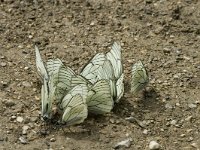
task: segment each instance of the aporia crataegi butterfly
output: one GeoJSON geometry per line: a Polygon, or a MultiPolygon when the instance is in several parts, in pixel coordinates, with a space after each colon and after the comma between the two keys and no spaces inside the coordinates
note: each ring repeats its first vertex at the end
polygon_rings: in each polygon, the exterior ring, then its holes
{"type": "Polygon", "coordinates": [[[87,100],[86,102],[88,106],[88,111],[93,113],[96,114],[102,114],[110,112],[112,110],[114,103],[111,93],[109,82],[108,80],[99,80],[91,87],[88,93],[87,100]]]}
{"type": "Polygon", "coordinates": [[[36,66],[39,74],[42,79],[43,83],[41,91],[42,110],[42,117],[45,119],[51,119],[52,115],[51,114],[52,108],[52,104],[55,97],[55,93],[56,87],[55,83],[56,81],[56,77],[58,73],[59,68],[63,65],[61,61],[59,59],[51,60],[53,59],[48,60],[46,67],[42,60],[39,50],[37,46],[35,46],[36,60],[36,66]]]}
{"type": "Polygon", "coordinates": [[[51,82],[46,82],[48,81],[44,78],[43,84],[41,89],[41,93],[42,109],[42,116],[44,120],[51,119],[52,117],[52,104],[54,100],[54,96],[55,88],[52,83],[54,81],[50,81],[53,80],[54,79],[50,77],[50,79],[49,81],[51,82]]]}
{"type": "Polygon", "coordinates": [[[80,75],[81,75],[91,82],[91,83],[95,84],[94,83],[98,81],[97,75],[98,76],[97,72],[100,66],[102,66],[104,62],[106,59],[105,54],[101,53],[99,53],[95,55],[83,69],[84,70],[82,70],[80,75]]]}
{"type": "Polygon", "coordinates": [[[133,65],[132,68],[132,76],[131,87],[131,91],[133,94],[137,93],[146,86],[149,81],[148,73],[147,72],[142,62],[140,61],[139,61],[133,65]]]}
{"type": "Polygon", "coordinates": [[[123,69],[121,57],[121,46],[119,45],[115,42],[112,47],[110,53],[109,51],[106,55],[102,53],[99,53],[94,56],[84,68],[81,73],[81,75],[87,79],[93,84],[102,79],[105,79],[110,81],[110,84],[111,92],[113,96],[115,102],[119,102],[120,99],[123,95],[124,89],[123,76],[123,69]]]}
{"type": "Polygon", "coordinates": [[[81,123],[87,118],[88,112],[87,106],[86,103],[86,96],[88,92],[88,90],[87,86],[83,84],[80,84],[76,86],[69,91],[68,94],[66,94],[62,100],[61,105],[60,103],[60,108],[63,112],[63,113],[62,117],[61,122],[66,124],[68,126],[77,124],[81,123]]]}
{"type": "Polygon", "coordinates": [[[124,77],[122,61],[121,50],[121,46],[115,42],[114,43],[111,49],[106,55],[107,59],[110,60],[111,63],[114,70],[115,79],[116,83],[115,82],[116,86],[115,84],[116,90],[116,96],[115,94],[114,99],[116,103],[119,102],[119,101],[123,95],[124,91],[124,82],[123,84],[124,77]]]}

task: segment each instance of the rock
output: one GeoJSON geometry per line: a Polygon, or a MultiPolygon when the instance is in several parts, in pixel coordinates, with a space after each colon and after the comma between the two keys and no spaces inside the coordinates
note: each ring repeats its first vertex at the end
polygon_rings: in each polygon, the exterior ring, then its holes
{"type": "Polygon", "coordinates": [[[17,122],[22,123],[23,122],[23,118],[19,116],[16,118],[16,120],[17,122]]]}
{"type": "Polygon", "coordinates": [[[131,139],[133,138],[129,138],[125,140],[118,143],[114,146],[114,149],[119,149],[117,148],[124,147],[129,148],[130,147],[133,140],[131,139]]]}
{"type": "Polygon", "coordinates": [[[22,127],[22,133],[23,135],[27,134],[27,130],[29,129],[29,126],[26,125],[22,127]]]}
{"type": "Polygon", "coordinates": [[[51,142],[55,142],[57,140],[55,138],[51,138],[50,141],[51,142]]]}
{"type": "Polygon", "coordinates": [[[17,118],[14,114],[13,116],[11,116],[10,120],[12,121],[16,119],[17,118]]]}
{"type": "Polygon", "coordinates": [[[167,103],[166,105],[165,103],[165,108],[168,109],[173,109],[173,106],[171,104],[167,103]]]}
{"type": "Polygon", "coordinates": [[[195,104],[192,103],[188,104],[188,107],[192,109],[192,108],[196,108],[198,106],[195,104]]]}
{"type": "Polygon", "coordinates": [[[156,141],[151,141],[149,144],[149,149],[152,150],[157,150],[161,147],[160,146],[156,141]]]}
{"type": "Polygon", "coordinates": [[[176,125],[177,124],[177,120],[173,120],[169,123],[172,125],[176,125]]]}
{"type": "Polygon", "coordinates": [[[144,129],[143,132],[143,134],[147,135],[148,134],[148,130],[146,129],[144,129]]]}
{"type": "Polygon", "coordinates": [[[7,107],[11,107],[15,105],[16,105],[14,101],[9,99],[10,100],[3,100],[3,102],[6,106],[7,107]]]}
{"type": "Polygon", "coordinates": [[[24,87],[31,87],[31,84],[27,81],[23,81],[22,84],[24,87]]]}
{"type": "Polygon", "coordinates": [[[5,62],[1,62],[0,66],[1,65],[3,67],[5,67],[7,64],[5,62]]]}
{"type": "Polygon", "coordinates": [[[23,144],[27,144],[28,142],[26,141],[28,140],[24,138],[26,137],[21,137],[23,136],[19,137],[20,142],[23,144]]]}

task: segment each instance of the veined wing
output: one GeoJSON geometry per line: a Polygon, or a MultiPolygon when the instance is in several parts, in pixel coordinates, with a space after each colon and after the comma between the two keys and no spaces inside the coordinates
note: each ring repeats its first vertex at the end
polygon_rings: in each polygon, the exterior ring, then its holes
{"type": "Polygon", "coordinates": [[[40,76],[43,82],[43,77],[47,82],[48,80],[48,76],[47,71],[41,57],[38,47],[35,45],[36,60],[36,65],[38,73],[40,76]]]}
{"type": "Polygon", "coordinates": [[[132,75],[131,90],[133,94],[137,93],[146,86],[146,85],[149,81],[148,75],[146,70],[142,62],[140,61],[139,61],[133,65],[132,70],[132,75]]]}
{"type": "Polygon", "coordinates": [[[62,100],[64,101],[68,101],[67,105],[65,105],[64,110],[64,112],[62,116],[62,121],[64,124],[65,122],[67,126],[78,124],[82,123],[87,117],[88,113],[87,106],[84,101],[82,96],[80,94],[76,94],[76,95],[71,98],[69,98],[66,94],[66,97],[62,100]]]}
{"type": "Polygon", "coordinates": [[[123,95],[124,93],[124,85],[123,81],[124,77],[124,75],[123,73],[117,81],[116,84],[117,98],[116,97],[115,101],[117,104],[123,95]]]}
{"type": "Polygon", "coordinates": [[[57,75],[60,67],[64,65],[63,64],[60,59],[49,59],[46,64],[48,65],[46,65],[47,67],[47,71],[49,76],[57,75]]]}
{"type": "Polygon", "coordinates": [[[94,85],[90,90],[88,94],[87,101],[88,108],[89,112],[91,112],[95,114],[102,114],[110,112],[112,109],[114,104],[110,89],[109,81],[105,80],[101,80],[94,84],[94,85]]]}
{"type": "Polygon", "coordinates": [[[107,53],[106,56],[108,60],[110,60],[111,63],[113,67],[116,80],[117,78],[118,80],[123,72],[122,60],[121,55],[121,46],[115,42],[114,43],[110,51],[110,52],[107,53]]]}
{"type": "MultiPolygon", "coordinates": [[[[88,93],[88,87],[84,84],[80,84],[76,86],[69,91],[67,95],[66,94],[62,101],[60,105],[61,109],[65,109],[69,104],[70,103],[72,103],[71,100],[74,96],[78,94],[81,95],[82,98],[84,102],[86,102],[86,98],[88,93]]],[[[73,104],[75,105],[74,102],[73,104]]]]}
{"type": "Polygon", "coordinates": [[[42,90],[41,88],[41,93],[42,109],[42,117],[45,119],[43,120],[47,119],[51,119],[52,115],[52,105],[54,98],[55,88],[52,83],[53,77],[52,79],[51,77],[49,82],[47,82],[44,77],[43,81],[42,90]]]}
{"type": "Polygon", "coordinates": [[[80,84],[84,84],[88,87],[91,87],[92,85],[92,83],[83,77],[79,75],[76,75],[72,77],[71,80],[71,88],[72,88],[80,84]]]}
{"type": "Polygon", "coordinates": [[[101,65],[97,71],[97,75],[98,81],[104,79],[108,80],[110,84],[111,93],[114,99],[117,97],[116,84],[114,73],[114,71],[110,61],[109,60],[105,60],[102,66],[101,65]]]}
{"type": "Polygon", "coordinates": [[[106,59],[105,54],[101,53],[99,53],[95,55],[83,69],[81,72],[81,75],[91,82],[91,83],[95,84],[93,83],[97,82],[97,73],[96,73],[99,67],[103,65],[103,64],[106,59]]]}
{"type": "Polygon", "coordinates": [[[71,81],[73,76],[75,76],[75,73],[71,68],[63,66],[60,66],[57,77],[56,82],[57,83],[56,86],[56,90],[55,94],[57,99],[60,101],[61,101],[64,96],[71,88],[71,81]]]}

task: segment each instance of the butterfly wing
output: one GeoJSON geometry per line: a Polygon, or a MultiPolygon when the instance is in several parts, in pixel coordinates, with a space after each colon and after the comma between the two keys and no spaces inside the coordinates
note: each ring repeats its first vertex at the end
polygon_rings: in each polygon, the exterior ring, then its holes
{"type": "Polygon", "coordinates": [[[86,98],[88,93],[88,87],[84,84],[80,84],[76,86],[69,91],[67,95],[66,94],[62,101],[60,105],[61,107],[61,109],[63,109],[67,107],[71,100],[75,95],[80,94],[84,102],[86,102],[86,98]]]}
{"type": "Polygon", "coordinates": [[[87,118],[88,112],[86,102],[86,98],[88,91],[87,86],[83,84],[81,84],[76,86],[71,90],[70,90],[68,94],[64,97],[60,106],[64,113],[63,114],[62,118],[62,122],[65,122],[67,126],[68,126],[81,123],[87,118]]]}
{"type": "Polygon", "coordinates": [[[84,101],[81,95],[79,94],[76,95],[70,99],[68,104],[66,106],[64,110],[64,112],[62,116],[62,122],[64,123],[68,126],[69,126],[82,123],[87,117],[88,113],[87,106],[84,101]]]}
{"type": "Polygon", "coordinates": [[[49,59],[46,64],[47,68],[48,75],[51,76],[57,75],[61,66],[63,66],[63,64],[60,59],[49,59]]]}
{"type": "Polygon", "coordinates": [[[137,93],[142,89],[145,87],[149,80],[147,72],[142,62],[140,61],[137,62],[137,63],[133,65],[132,70],[132,77],[131,86],[131,90],[133,94],[137,93]]]}
{"type": "Polygon", "coordinates": [[[122,73],[123,69],[122,63],[121,52],[121,46],[115,42],[114,43],[110,51],[110,52],[107,53],[106,56],[109,61],[110,59],[110,61],[112,65],[114,70],[114,74],[116,79],[119,79],[122,73]]]}
{"type": "Polygon", "coordinates": [[[52,105],[54,98],[55,88],[52,83],[53,83],[53,77],[52,79],[51,77],[49,82],[47,82],[44,77],[43,81],[44,79],[41,91],[41,95],[42,107],[42,118],[43,116],[44,120],[49,119],[51,119],[52,115],[52,105]]]}
{"type": "Polygon", "coordinates": [[[103,65],[103,64],[106,59],[105,54],[101,53],[99,53],[95,55],[83,69],[81,72],[81,75],[91,82],[92,84],[93,82],[93,84],[97,82],[97,73],[96,73],[99,67],[103,65]]]}
{"type": "Polygon", "coordinates": [[[57,82],[56,87],[56,91],[55,93],[56,97],[59,101],[64,97],[65,93],[67,93],[71,88],[71,81],[73,76],[75,76],[75,73],[71,68],[63,66],[60,66],[58,73],[58,75],[56,81],[57,82]]]}
{"type": "Polygon", "coordinates": [[[43,77],[47,82],[48,80],[48,76],[47,71],[41,57],[38,47],[35,45],[36,60],[36,65],[38,73],[42,80],[43,82],[43,77]]]}
{"type": "Polygon", "coordinates": [[[116,85],[117,97],[115,101],[117,104],[123,95],[124,93],[124,85],[123,81],[124,77],[124,74],[122,74],[120,78],[117,80],[116,85]]]}
{"type": "Polygon", "coordinates": [[[102,114],[110,112],[112,109],[114,104],[110,89],[109,81],[105,80],[101,80],[94,84],[94,85],[90,90],[88,94],[87,101],[88,108],[89,112],[91,112],[95,114],[102,114]]]}

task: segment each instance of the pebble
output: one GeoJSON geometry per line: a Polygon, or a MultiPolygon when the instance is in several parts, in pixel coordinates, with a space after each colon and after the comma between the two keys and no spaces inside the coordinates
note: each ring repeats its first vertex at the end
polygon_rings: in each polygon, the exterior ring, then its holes
{"type": "Polygon", "coordinates": [[[7,64],[4,62],[3,61],[0,65],[3,67],[5,67],[7,64]]]}
{"type": "Polygon", "coordinates": [[[192,109],[192,108],[196,108],[198,106],[195,104],[192,103],[188,104],[188,107],[192,109]]]}
{"type": "Polygon", "coordinates": [[[22,123],[23,122],[23,118],[19,116],[16,118],[16,120],[17,122],[22,123]]]}
{"type": "Polygon", "coordinates": [[[27,144],[28,143],[26,139],[25,138],[21,136],[22,137],[19,137],[20,142],[23,144],[27,144]]]}
{"type": "Polygon", "coordinates": [[[173,107],[171,104],[167,103],[166,105],[165,103],[165,108],[168,109],[172,109],[173,107]]]}
{"type": "Polygon", "coordinates": [[[10,100],[3,100],[3,102],[6,106],[7,107],[11,107],[15,105],[15,102],[13,100],[9,99],[10,100]]]}
{"type": "Polygon", "coordinates": [[[172,125],[176,125],[177,123],[177,121],[175,120],[173,120],[169,123],[172,125]]]}
{"type": "Polygon", "coordinates": [[[27,81],[23,81],[22,84],[24,87],[31,87],[31,84],[27,81]]]}
{"type": "Polygon", "coordinates": [[[128,138],[128,139],[122,141],[118,143],[114,146],[114,149],[119,149],[117,148],[124,147],[129,148],[130,147],[133,140],[132,138],[128,138]]]}
{"type": "Polygon", "coordinates": [[[55,142],[57,140],[55,138],[51,138],[50,141],[51,142],[55,142]]]}
{"type": "Polygon", "coordinates": [[[143,132],[143,134],[147,135],[148,134],[148,130],[146,129],[144,129],[143,132]]]}
{"type": "Polygon", "coordinates": [[[23,135],[27,134],[27,130],[29,129],[29,126],[26,125],[22,127],[22,133],[23,135]]]}
{"type": "Polygon", "coordinates": [[[185,121],[191,121],[192,117],[193,116],[187,116],[189,117],[185,118],[185,121]]]}
{"type": "Polygon", "coordinates": [[[160,146],[156,141],[151,141],[149,144],[149,149],[152,150],[157,150],[161,147],[160,146]]]}

